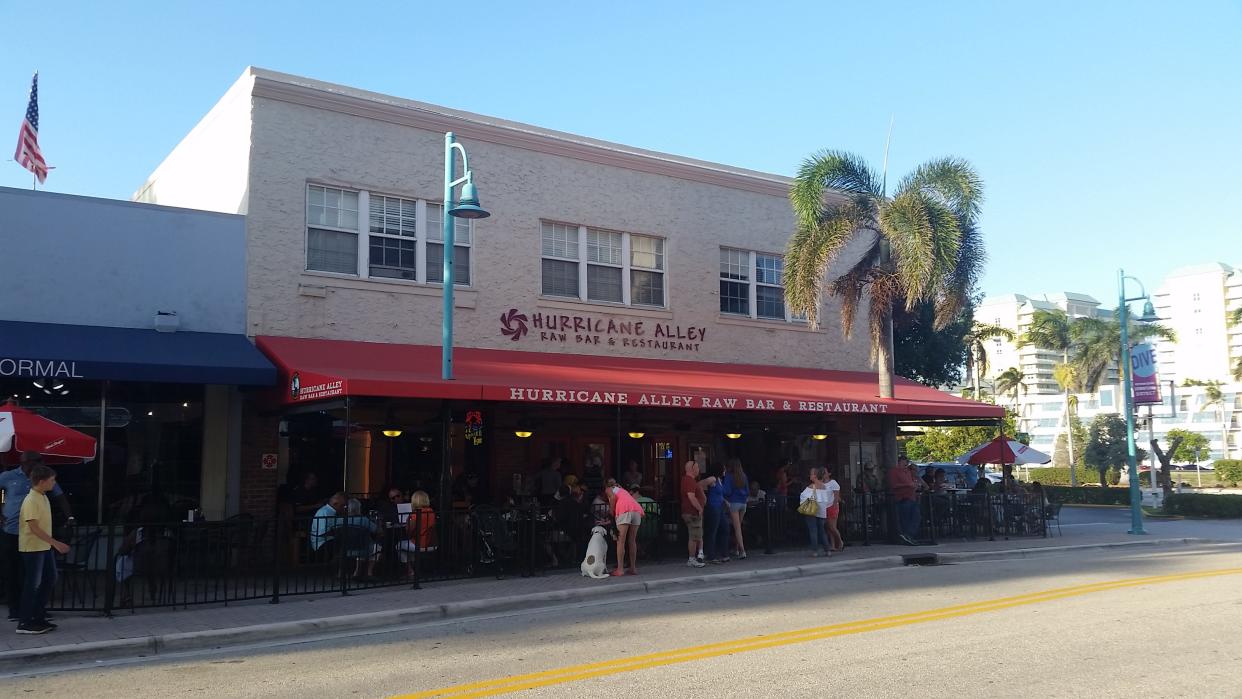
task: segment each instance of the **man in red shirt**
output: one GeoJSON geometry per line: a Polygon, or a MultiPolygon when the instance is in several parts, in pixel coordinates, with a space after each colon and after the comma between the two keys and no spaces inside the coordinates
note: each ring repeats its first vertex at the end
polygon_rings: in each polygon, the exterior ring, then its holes
{"type": "Polygon", "coordinates": [[[898,539],[909,545],[918,545],[916,538],[919,526],[920,513],[917,498],[917,491],[913,473],[909,466],[909,460],[904,456],[899,458],[896,467],[889,469],[887,475],[890,492],[896,505],[898,530],[898,539]]]}
{"type": "Polygon", "coordinates": [[[703,512],[706,501],[703,483],[698,480],[699,464],[692,459],[684,463],[684,472],[679,490],[681,503],[682,518],[688,530],[688,558],[686,566],[700,568],[706,565],[695,556],[703,544],[703,512]]]}

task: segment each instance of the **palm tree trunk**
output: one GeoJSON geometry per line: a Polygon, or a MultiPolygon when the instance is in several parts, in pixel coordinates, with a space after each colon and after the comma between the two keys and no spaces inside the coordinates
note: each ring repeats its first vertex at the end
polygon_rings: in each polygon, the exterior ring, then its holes
{"type": "Polygon", "coordinates": [[[886,309],[882,321],[883,326],[881,342],[877,348],[878,366],[878,378],[879,398],[894,398],[894,355],[893,318],[891,309],[886,309]]]}
{"type": "Polygon", "coordinates": [[[972,359],[971,368],[972,394],[972,399],[977,401],[981,400],[980,393],[980,382],[979,359],[978,348],[973,342],[971,348],[972,359]]]}
{"type": "MultiPolygon", "coordinates": [[[[1076,474],[1076,468],[1073,435],[1073,415],[1070,404],[1070,387],[1067,385],[1064,391],[1065,401],[1064,409],[1070,472],[1070,487],[1077,487],[1076,474]]],[[[1068,354],[1068,350],[1063,351],[1063,360],[1067,365],[1069,361],[1068,354]]]]}

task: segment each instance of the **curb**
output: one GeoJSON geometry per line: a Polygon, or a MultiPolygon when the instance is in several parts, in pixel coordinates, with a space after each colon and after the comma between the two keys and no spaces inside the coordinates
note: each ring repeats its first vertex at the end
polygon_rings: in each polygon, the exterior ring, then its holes
{"type": "MultiPolygon", "coordinates": [[[[645,582],[631,582],[485,599],[427,605],[391,610],[215,630],[165,634],[142,637],[0,652],[0,675],[36,664],[70,664],[127,658],[143,658],[167,654],[293,639],[319,634],[358,631],[374,632],[449,619],[499,612],[553,607],[611,597],[626,593],[646,594],[716,585],[736,585],[897,568],[905,565],[902,554],[837,562],[812,563],[774,568],[724,573],[692,575],[645,582]]],[[[1027,558],[1092,550],[1142,546],[1214,544],[1214,540],[1195,538],[1175,538],[1020,549],[936,554],[937,562],[946,563],[1027,558]]]]}

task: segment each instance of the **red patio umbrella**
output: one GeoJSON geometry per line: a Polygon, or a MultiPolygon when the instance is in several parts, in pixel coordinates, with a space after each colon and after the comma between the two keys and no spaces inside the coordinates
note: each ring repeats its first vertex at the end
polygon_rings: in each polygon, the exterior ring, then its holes
{"type": "Polygon", "coordinates": [[[993,440],[971,451],[959,458],[959,462],[969,463],[973,465],[992,464],[1014,465],[1037,464],[1047,463],[1051,461],[1051,457],[1026,445],[1001,435],[993,440]]]}
{"type": "Polygon", "coordinates": [[[11,403],[0,405],[0,462],[10,464],[17,463],[22,452],[31,451],[41,453],[48,463],[65,464],[86,462],[95,458],[97,445],[94,438],[50,420],[11,403]]]}

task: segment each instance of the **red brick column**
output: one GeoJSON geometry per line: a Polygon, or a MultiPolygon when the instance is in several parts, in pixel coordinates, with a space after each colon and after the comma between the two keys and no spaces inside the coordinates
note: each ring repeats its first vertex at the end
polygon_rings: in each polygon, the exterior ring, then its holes
{"type": "Polygon", "coordinates": [[[269,518],[275,516],[278,470],[274,468],[264,469],[262,459],[264,454],[277,454],[279,450],[279,415],[262,414],[252,401],[244,400],[242,416],[240,483],[240,511],[251,514],[257,518],[269,518]]]}

